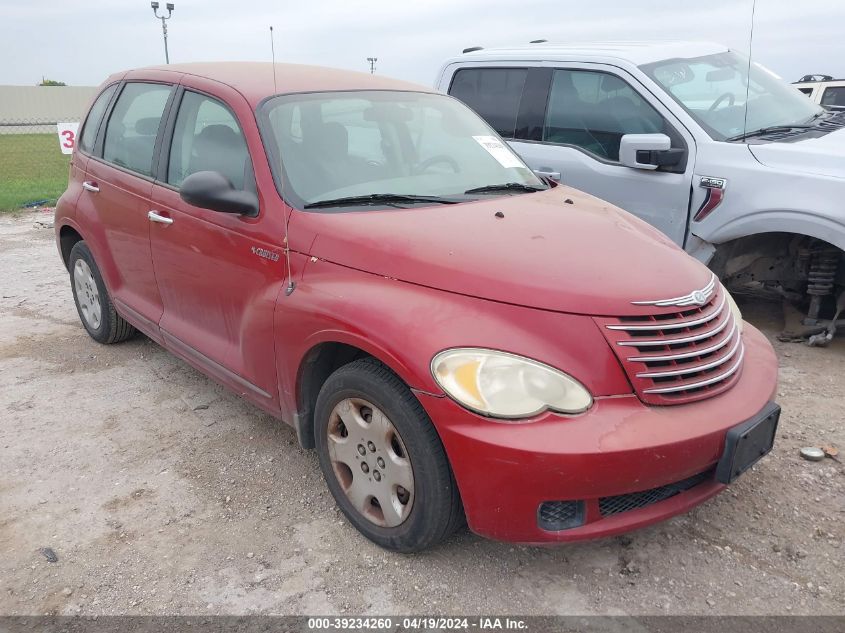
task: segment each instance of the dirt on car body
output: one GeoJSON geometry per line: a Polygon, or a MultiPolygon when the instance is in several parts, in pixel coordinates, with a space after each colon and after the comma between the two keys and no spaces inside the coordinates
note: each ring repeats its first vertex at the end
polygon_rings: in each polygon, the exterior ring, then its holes
{"type": "Polygon", "coordinates": [[[385,552],[362,537],[342,518],[323,482],[315,455],[298,447],[294,431],[231,394],[142,336],[109,348],[93,343],[79,324],[51,230],[33,227],[40,214],[0,217],[0,439],[3,466],[0,477],[0,614],[405,614],[410,613],[601,614],[841,614],[845,608],[845,577],[839,569],[845,554],[845,466],[832,459],[809,463],[798,456],[801,446],[845,446],[843,416],[845,345],[841,336],[826,350],[779,342],[775,337],[782,327],[780,308],[767,304],[742,305],[748,320],[762,329],[777,350],[781,366],[778,401],[784,408],[774,452],[719,496],[687,514],[620,538],[549,548],[518,547],[484,540],[463,531],[432,551],[410,556],[385,552]],[[47,547],[57,555],[53,563],[41,552],[47,547]]]}

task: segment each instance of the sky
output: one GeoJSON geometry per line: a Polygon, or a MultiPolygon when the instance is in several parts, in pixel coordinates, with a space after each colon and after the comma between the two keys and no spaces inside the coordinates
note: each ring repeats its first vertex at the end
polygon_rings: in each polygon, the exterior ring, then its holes
{"type": "MultiPolygon", "coordinates": [[[[367,57],[378,57],[376,72],[431,86],[443,61],[474,45],[489,47],[523,44],[539,38],[565,43],[610,40],[706,40],[719,42],[741,51],[748,51],[752,0],[709,0],[705,3],[676,0],[522,0],[506,2],[495,0],[313,0],[298,2],[287,0],[176,0],[172,19],[168,21],[170,61],[270,60],[269,25],[274,25],[277,62],[305,63],[368,71],[367,57]]],[[[34,85],[44,77],[76,85],[97,85],[115,71],[164,63],[161,23],[154,18],[148,0],[0,0],[0,85],[34,85]]],[[[790,82],[805,74],[822,73],[845,78],[845,3],[841,0],[757,0],[752,57],[790,82]]]]}

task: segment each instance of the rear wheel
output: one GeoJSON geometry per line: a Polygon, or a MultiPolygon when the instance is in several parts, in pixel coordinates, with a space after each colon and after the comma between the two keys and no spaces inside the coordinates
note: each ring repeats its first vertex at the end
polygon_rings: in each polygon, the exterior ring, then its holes
{"type": "Polygon", "coordinates": [[[85,241],[79,241],[72,248],[69,258],[69,267],[73,296],[81,322],[91,337],[98,342],[105,344],[121,342],[133,336],[136,332],[135,328],[118,315],[114,307],[92,254],[85,241]]]}
{"type": "Polygon", "coordinates": [[[317,447],[320,465],[329,488],[342,511],[354,526],[369,539],[384,548],[404,552],[419,551],[436,544],[451,534],[462,521],[463,516],[456,484],[439,437],[424,410],[405,384],[384,366],[372,359],[362,359],[342,367],[330,376],[319,393],[315,413],[317,447]]]}

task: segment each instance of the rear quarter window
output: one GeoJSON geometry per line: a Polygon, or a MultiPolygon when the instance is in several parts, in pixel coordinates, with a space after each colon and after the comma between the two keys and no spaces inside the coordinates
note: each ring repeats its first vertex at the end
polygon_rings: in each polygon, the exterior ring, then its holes
{"type": "Polygon", "coordinates": [[[462,101],[482,117],[504,138],[512,139],[515,135],[515,131],[520,104],[528,72],[526,68],[465,68],[457,71],[454,76],[448,94],[462,101]]]}
{"type": "Polygon", "coordinates": [[[116,89],[118,84],[112,84],[102,91],[93,104],[85,120],[82,132],[79,139],[78,148],[85,152],[89,153],[92,151],[99,127],[107,107],[116,89]]]}

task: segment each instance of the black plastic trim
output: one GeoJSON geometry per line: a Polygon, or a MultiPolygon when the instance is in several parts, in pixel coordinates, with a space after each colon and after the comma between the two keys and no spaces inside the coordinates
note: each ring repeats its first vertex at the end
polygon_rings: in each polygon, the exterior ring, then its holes
{"type": "Polygon", "coordinates": [[[716,468],[716,480],[725,484],[731,483],[772,450],[777,430],[781,409],[775,402],[769,402],[762,411],[750,419],[730,429],[726,436],[724,453],[716,468]],[[753,431],[763,424],[770,426],[770,436],[762,447],[754,444],[750,438],[753,431]]]}
{"type": "Polygon", "coordinates": [[[556,532],[574,528],[584,525],[586,518],[586,505],[584,501],[547,501],[539,505],[537,511],[537,523],[540,528],[546,531],[556,532]],[[544,516],[544,506],[560,505],[565,504],[572,509],[572,516],[565,520],[551,520],[544,516]]]}
{"type": "MultiPolygon", "coordinates": [[[[163,147],[165,147],[163,142],[168,133],[171,129],[170,120],[178,108],[174,107],[176,101],[181,95],[184,90],[180,85],[176,85],[175,90],[171,90],[162,115],[154,146],[151,170],[152,177],[157,181],[161,168],[163,147]]],[[[166,161],[164,161],[166,169],[166,161]]]]}
{"type": "Polygon", "coordinates": [[[514,135],[514,140],[542,141],[547,106],[551,82],[553,74],[553,69],[549,67],[527,67],[528,73],[523,88],[523,92],[518,110],[514,135]]]}
{"type": "Polygon", "coordinates": [[[603,518],[628,512],[636,511],[667,500],[677,495],[688,491],[713,478],[713,470],[710,469],[683,480],[641,491],[600,498],[598,502],[600,514],[603,518]]]}
{"type": "Polygon", "coordinates": [[[175,120],[181,101],[185,89],[179,84],[167,104],[163,115],[162,120],[157,137],[154,153],[153,178],[159,184],[166,179],[166,174],[169,158],[169,150],[171,142],[175,120]]]}

